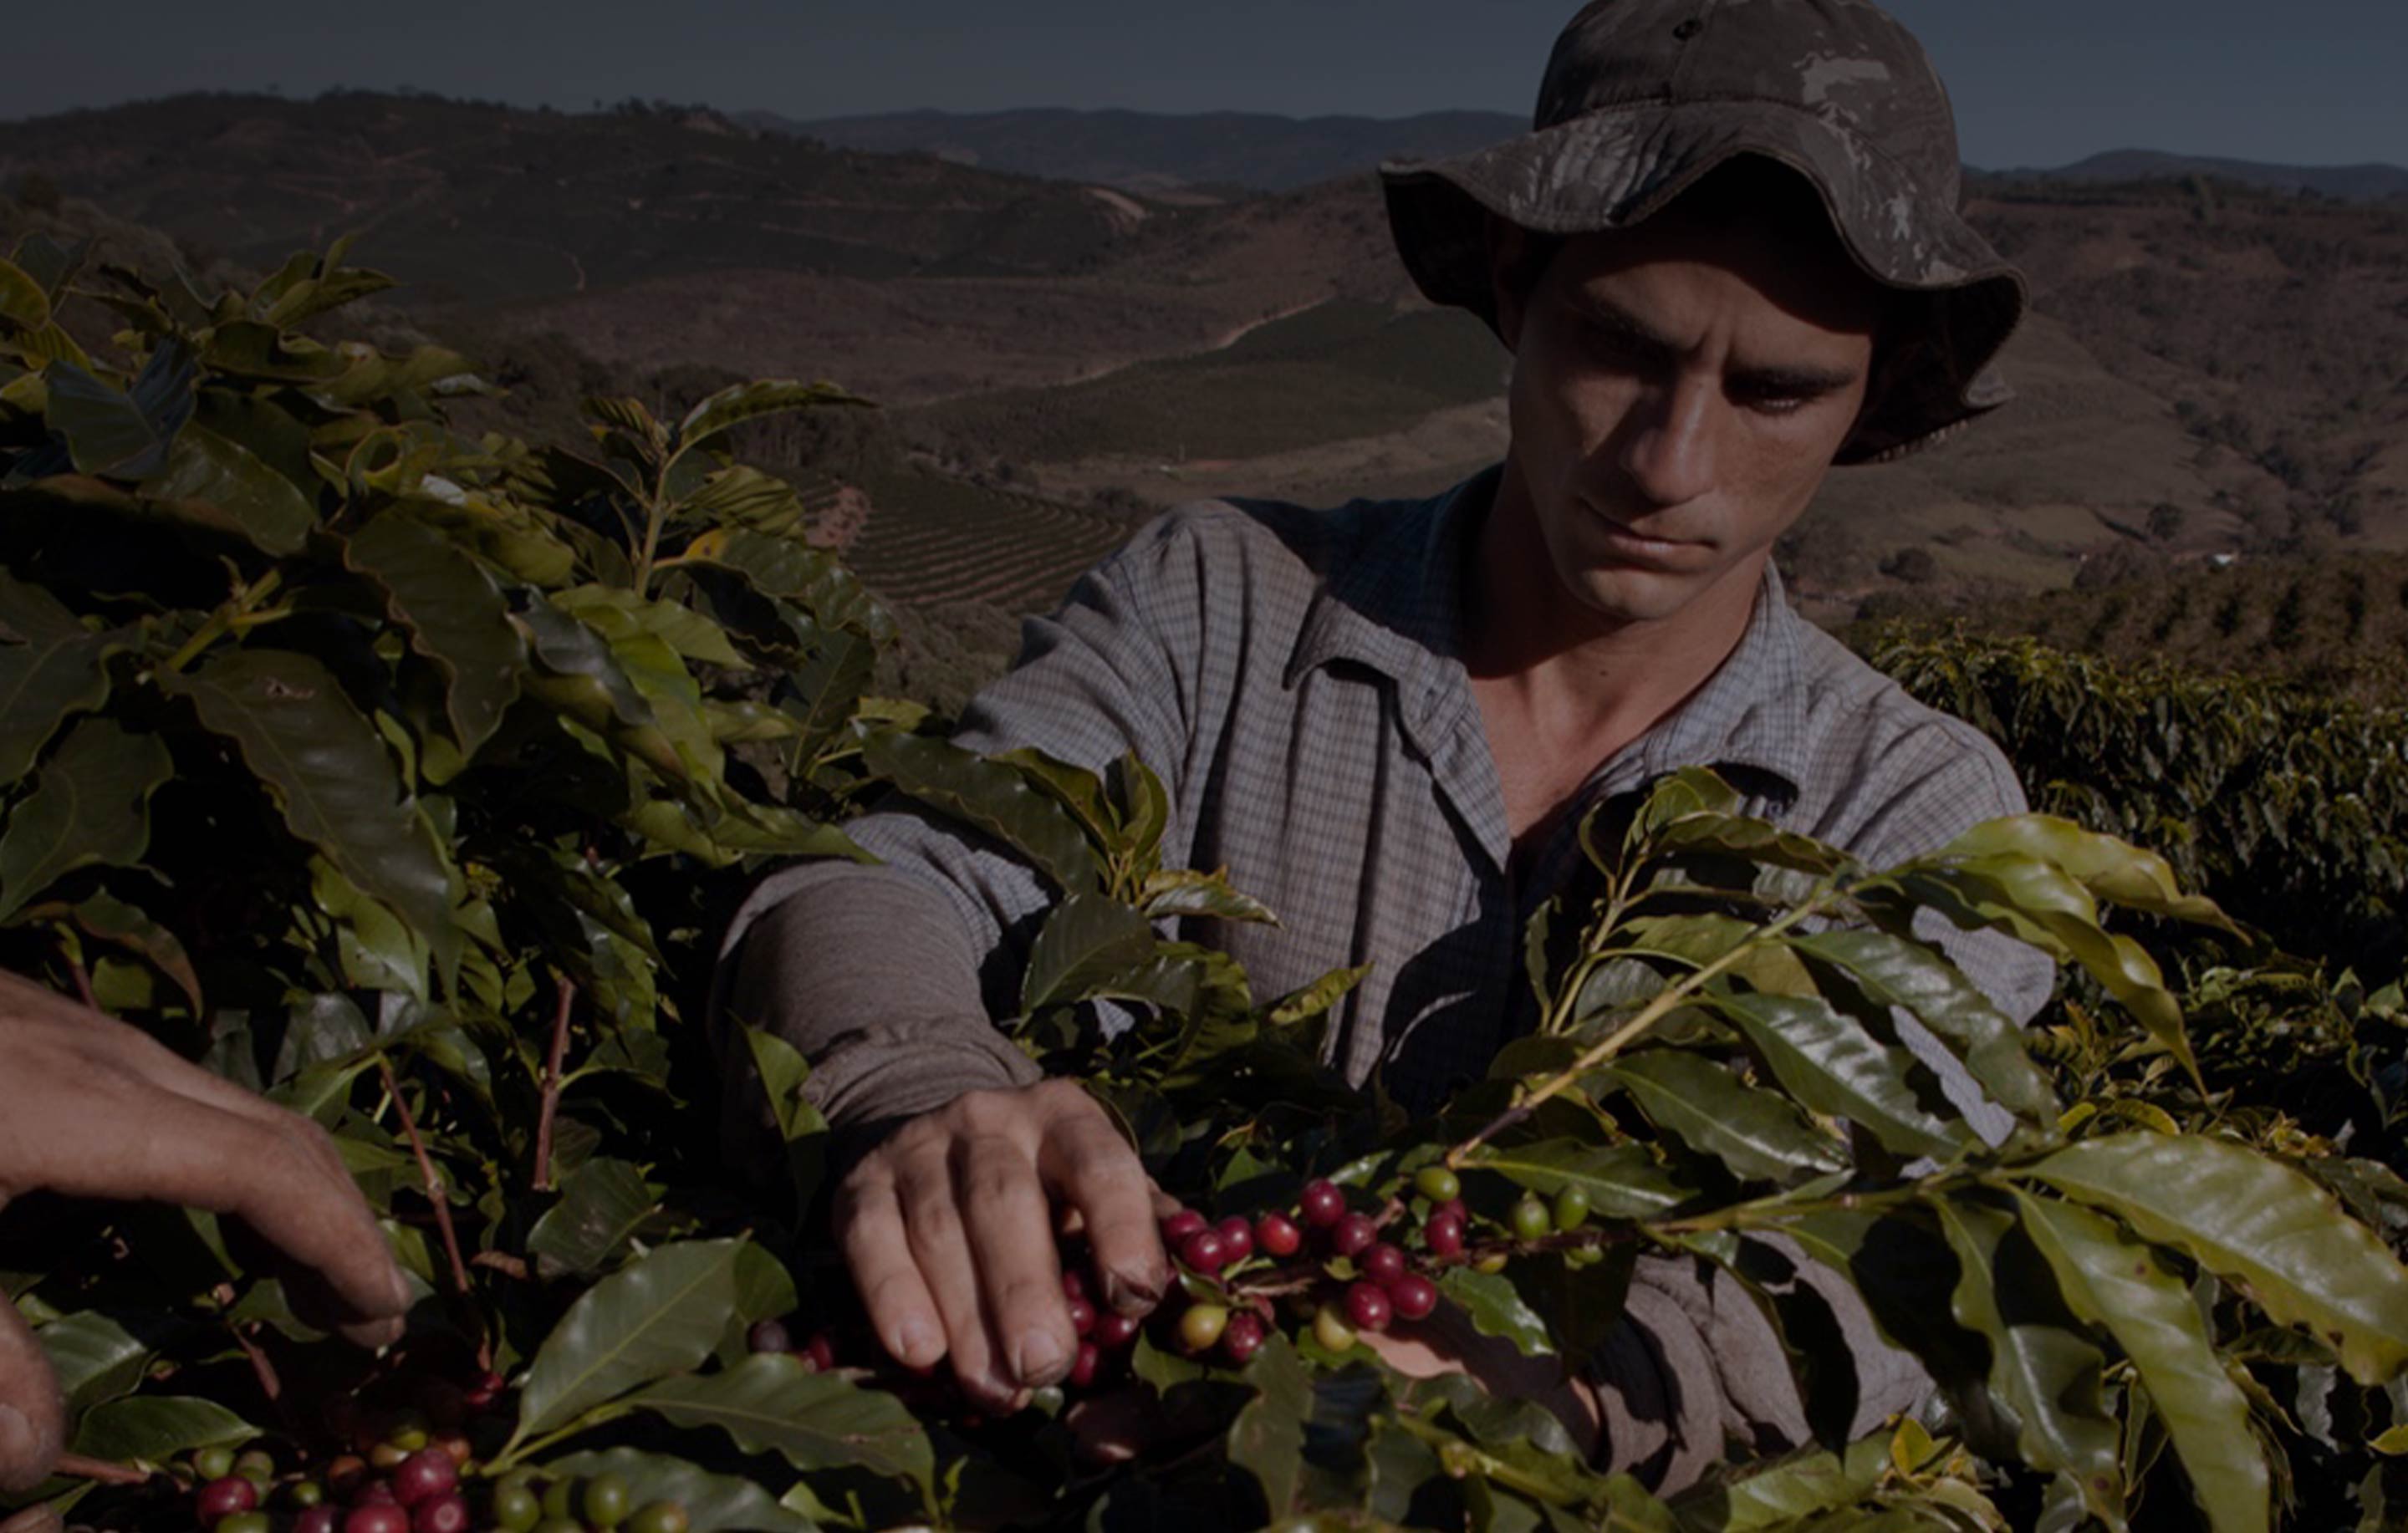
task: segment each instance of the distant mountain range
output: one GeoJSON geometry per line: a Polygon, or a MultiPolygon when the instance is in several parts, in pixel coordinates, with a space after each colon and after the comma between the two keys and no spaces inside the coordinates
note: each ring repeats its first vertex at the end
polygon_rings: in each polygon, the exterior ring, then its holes
{"type": "Polygon", "coordinates": [[[737,121],[766,130],[810,136],[837,147],[882,152],[922,151],[990,169],[1107,184],[1141,192],[1221,187],[1283,193],[1366,170],[1386,157],[1435,158],[1469,151],[1525,132],[1527,119],[1494,112],[1447,111],[1398,119],[1338,116],[1304,119],[1268,114],[1221,112],[1194,115],[1043,108],[977,114],[923,111],[798,122],[764,111],[734,114],[737,121]]]}
{"type": "MultiPolygon", "coordinates": [[[[1502,112],[1452,111],[1385,120],[1361,117],[1300,118],[1230,112],[1193,115],[1042,108],[976,114],[922,111],[798,121],[763,110],[734,114],[735,120],[763,131],[809,136],[836,147],[880,152],[921,151],[983,168],[1155,193],[1217,187],[1283,193],[1368,170],[1385,158],[1435,158],[1474,150],[1524,132],[1527,120],[1502,112]]],[[[2124,149],[2068,165],[1988,173],[2008,179],[2117,181],[2177,179],[2198,174],[2267,188],[2301,190],[2354,201],[2408,195],[2408,169],[2396,165],[2299,166],[2124,149]]]]}

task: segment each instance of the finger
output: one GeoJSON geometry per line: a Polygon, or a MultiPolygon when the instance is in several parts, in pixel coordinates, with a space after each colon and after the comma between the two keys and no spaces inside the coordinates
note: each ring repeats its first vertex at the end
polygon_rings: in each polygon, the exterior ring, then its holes
{"type": "Polygon", "coordinates": [[[1105,1302],[1121,1314],[1141,1314],[1158,1303],[1172,1279],[1154,1212],[1154,1191],[1140,1159],[1099,1111],[1064,1116],[1051,1126],[1040,1150],[1039,1171],[1044,1184],[1082,1211],[1105,1302]]]}
{"type": "Polygon", "coordinates": [[[49,1475],[63,1445],[64,1408],[47,1354],[14,1305],[0,1303],[0,1490],[20,1491],[31,1488],[49,1475]]]}
{"type": "Polygon", "coordinates": [[[320,1274],[366,1331],[383,1340],[396,1339],[409,1292],[357,1187],[334,1184],[289,1136],[247,1115],[226,1112],[121,1073],[99,1083],[119,1128],[97,1146],[14,1145],[9,1164],[36,1166],[39,1183],[69,1196],[161,1199],[238,1217],[288,1258],[320,1274]]]}
{"type": "Polygon", "coordinates": [[[891,1175],[867,1162],[840,1185],[833,1216],[839,1244],[876,1335],[891,1356],[913,1370],[933,1368],[945,1354],[944,1326],[913,1257],[891,1175]]]}
{"type": "Polygon", "coordinates": [[[64,1525],[56,1512],[48,1503],[38,1503],[0,1521],[0,1533],[64,1533],[64,1525]]]}
{"type": "Polygon", "coordinates": [[[1056,1383],[1068,1374],[1076,1345],[1048,1218],[1048,1201],[1035,1169],[1017,1142],[1002,1139],[967,1138],[955,1141],[953,1156],[959,1206],[990,1328],[990,1342],[1017,1385],[1031,1388],[1056,1383]]]}
{"type": "Polygon", "coordinates": [[[979,1282],[955,1190],[950,1159],[941,1148],[931,1146],[905,1163],[896,1175],[897,1198],[912,1257],[943,1325],[947,1351],[958,1382],[976,1403],[1006,1414],[1018,1392],[991,1342],[979,1282]]]}

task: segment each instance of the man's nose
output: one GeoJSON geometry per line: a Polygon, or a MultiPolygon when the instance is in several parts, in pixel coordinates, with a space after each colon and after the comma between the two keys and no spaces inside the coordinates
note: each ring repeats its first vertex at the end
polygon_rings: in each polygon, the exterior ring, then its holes
{"type": "Polygon", "coordinates": [[[1713,489],[1717,473],[1718,439],[1725,403],[1713,380],[1679,375],[1650,391],[1641,402],[1625,439],[1621,466],[1636,490],[1654,505],[1678,505],[1698,498],[1713,489]]]}

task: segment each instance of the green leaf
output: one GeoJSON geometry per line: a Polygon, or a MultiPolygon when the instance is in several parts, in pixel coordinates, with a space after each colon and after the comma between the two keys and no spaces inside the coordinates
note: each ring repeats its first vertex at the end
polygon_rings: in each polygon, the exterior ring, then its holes
{"type": "Polygon", "coordinates": [[[196,502],[222,512],[260,551],[284,556],[300,552],[317,521],[315,509],[292,481],[240,444],[195,423],[185,425],[176,437],[164,469],[142,482],[141,493],[161,502],[196,502]]]}
{"type": "Polygon", "coordinates": [[[1956,1119],[1940,1117],[1920,1104],[1908,1074],[1920,1067],[1908,1052],[1877,1040],[1860,1023],[1818,999],[1759,994],[1704,994],[1698,1002],[1737,1025],[1790,1096],[1811,1111],[1860,1124],[1895,1153],[1946,1158],[1979,1141],[1969,1125],[1956,1119]]]}
{"type": "Polygon", "coordinates": [[[2212,899],[2183,894],[2171,865],[2158,854],[2058,817],[2039,813],[1992,819],[1969,828],[1934,855],[1939,858],[1980,858],[2011,852],[2047,861],[2081,882],[2095,897],[2159,916],[2213,925],[2235,936],[2244,935],[2212,899]]]}
{"type": "Polygon", "coordinates": [[[1019,770],[932,738],[884,732],[872,735],[863,745],[867,768],[911,798],[991,834],[1028,859],[1067,895],[1098,891],[1104,883],[1104,869],[1078,824],[1054,800],[1029,785],[1019,770]]]}
{"type": "Polygon", "coordinates": [[[1239,1413],[1227,1435],[1229,1462],[1254,1475],[1262,1489],[1273,1522],[1297,1510],[1306,1426],[1315,1402],[1312,1377],[1285,1336],[1273,1332],[1244,1368],[1245,1381],[1255,1389],[1255,1396],[1239,1413]]]}
{"type": "Polygon", "coordinates": [[[91,719],[77,725],[40,771],[31,794],[10,809],[0,843],[0,922],[4,922],[58,879],[81,867],[136,867],[149,848],[149,799],[174,773],[173,758],[155,736],[132,734],[110,719],[91,719]]]}
{"type": "Polygon", "coordinates": [[[603,1280],[575,1302],[541,1347],[521,1384],[519,1439],[552,1431],[594,1407],[669,1374],[696,1367],[710,1354],[735,1307],[735,1240],[666,1245],[603,1280]]]}
{"type": "Polygon", "coordinates": [[[738,669],[750,669],[750,664],[731,644],[724,628],[701,612],[672,601],[645,598],[629,589],[589,583],[552,594],[552,603],[616,642],[634,632],[655,638],[681,658],[738,669]]]}
{"type": "Polygon", "coordinates": [[[1103,982],[1148,961],[1158,943],[1152,926],[1140,912],[1098,894],[1078,892],[1066,899],[1049,915],[1031,946],[1022,990],[1022,1014],[1033,1015],[1050,1006],[1067,1004],[1085,997],[1103,982]]]}
{"type": "Polygon", "coordinates": [[[383,744],[321,663],[296,652],[225,651],[205,662],[196,674],[160,673],[161,688],[192,700],[205,727],[235,742],[295,835],[317,849],[351,883],[402,917],[432,949],[444,974],[455,967],[462,937],[452,919],[452,873],[414,801],[404,794],[383,744]]]}
{"type": "Polygon", "coordinates": [[[141,1382],[153,1350],[108,1314],[94,1310],[70,1313],[38,1330],[37,1336],[71,1411],[79,1412],[131,1393],[141,1382]]]}
{"type": "Polygon", "coordinates": [[[77,1431],[72,1450],[87,1456],[119,1464],[163,1468],[176,1456],[204,1446],[238,1444],[258,1435],[259,1431],[223,1406],[197,1397],[146,1396],[101,1403],[86,1412],[77,1431]]]}
{"type": "Polygon", "coordinates": [[[1798,1527],[1861,1527],[1864,1522],[1852,1518],[1834,1525],[1806,1524],[1805,1519],[1852,1507],[1878,1485],[1890,1470],[1887,1433],[1879,1433],[1853,1444],[1842,1454],[1813,1450],[1756,1462],[1674,1497],[1671,1503],[1684,1528],[1729,1533],[1798,1527]]]}
{"type": "Polygon", "coordinates": [[[2373,1233],[2347,1214],[2333,1196],[2290,1167],[2242,1146],[2211,1138],[2135,1133],[2086,1140],[2052,1155],[2026,1173],[2075,1200],[2114,1212],[2149,1239],[2179,1247],[2210,1270],[2237,1283],[2277,1324],[2300,1325],[2330,1344],[2350,1376],[2371,1387],[2395,1377],[2408,1365],[2408,1273],[2373,1233]]]}
{"type": "Polygon", "coordinates": [[[1231,886],[1226,869],[1209,873],[1182,869],[1156,871],[1146,879],[1140,894],[1140,907],[1149,920],[1181,917],[1200,917],[1278,925],[1277,917],[1267,906],[1231,886]]]}
{"type": "Polygon", "coordinates": [[[1268,1009],[1264,1020],[1274,1028],[1290,1026],[1322,1016],[1356,987],[1372,971],[1369,964],[1354,967],[1333,969],[1314,981],[1279,999],[1268,1009]]]}
{"type": "Polygon", "coordinates": [[[585,1481],[609,1472],[624,1479],[630,1489],[630,1505],[638,1507],[656,1501],[674,1501],[684,1508],[692,1533],[814,1533],[818,1526],[810,1518],[779,1503],[766,1489],[747,1479],[711,1473],[683,1459],[623,1448],[575,1454],[548,1461],[543,1468],[549,1474],[585,1481]]]}
{"type": "Polygon", "coordinates": [[[446,713],[462,756],[470,758],[492,734],[519,693],[520,678],[527,664],[527,647],[510,619],[501,591],[484,567],[439,533],[402,512],[387,510],[352,535],[345,545],[345,562],[373,580],[383,592],[390,615],[408,630],[414,649],[435,665],[446,681],[446,713]]]}
{"type": "Polygon", "coordinates": [[[595,1156],[580,1165],[564,1182],[560,1201],[538,1220],[526,1237],[527,1253],[538,1257],[547,1277],[567,1271],[587,1276],[605,1267],[658,1207],[657,1192],[633,1164],[607,1156],[595,1156]]]}
{"type": "Polygon", "coordinates": [[[1784,1096],[1745,1084],[1730,1069],[1697,1054],[1678,1050],[1651,1050],[1624,1057],[1602,1074],[1627,1089],[1652,1121],[1696,1150],[1719,1159],[1742,1180],[1783,1181],[1802,1170],[1837,1171],[1849,1165],[1842,1147],[1818,1129],[1784,1096]]]}
{"type": "Polygon", "coordinates": [[[1696,1190],[1683,1185],[1657,1165],[1643,1145],[1599,1146],[1563,1138],[1508,1147],[1485,1146],[1465,1164],[1466,1168],[1497,1172],[1543,1196],[1553,1196],[1568,1185],[1577,1185],[1587,1194],[1592,1211],[1601,1217],[1642,1220],[1661,1216],[1694,1196],[1696,1190]]]}
{"type": "Polygon", "coordinates": [[[775,1452],[804,1471],[853,1467],[925,1485],[934,1472],[933,1450],[922,1426],[894,1396],[858,1386],[839,1374],[809,1372],[799,1359],[785,1354],[759,1354],[721,1373],[666,1378],[633,1397],[628,1403],[652,1411],[682,1427],[718,1427],[747,1453],[775,1452]]]}
{"type": "Polygon", "coordinates": [[[2027,1118],[2054,1120],[2059,1109],[2046,1078],[2028,1057],[2019,1028],[1962,974],[1929,947],[1882,931],[1835,930],[1787,939],[1792,950],[1842,969],[1876,1002],[1908,1010],[1934,1034],[1951,1044],[1975,1079],[1996,1102],[2027,1118]]]}
{"type": "Polygon", "coordinates": [[[797,537],[805,530],[808,510],[794,485],[781,479],[740,464],[710,473],[700,489],[680,500],[669,514],[678,523],[699,519],[775,537],[797,537]]]}
{"type": "Polygon", "coordinates": [[[677,453],[692,451],[720,434],[744,423],[780,413],[831,405],[867,406],[870,403],[829,383],[806,383],[795,380],[772,380],[740,383],[717,392],[695,405],[674,429],[677,453]]]}
{"type": "Polygon", "coordinates": [[[40,330],[50,323],[51,307],[44,286],[12,261],[0,260],[0,321],[7,322],[0,330],[40,330]]]}
{"type": "Polygon", "coordinates": [[[2075,1311],[2109,1331],[2133,1364],[2192,1483],[2195,1497],[2215,1533],[2265,1533],[2271,1523],[2269,1469],[2251,1429],[2248,1402],[2226,1370],[2186,1287],[2147,1245],[2124,1238],[2109,1221],[2082,1207],[2018,1195],[2022,1222],[2057,1275],[2060,1289],[2075,1311]]]}
{"type": "Polygon", "coordinates": [[[2100,1387],[2106,1358],[2079,1325],[2029,1237],[2009,1211],[1970,1198],[1948,1197],[1932,1200],[1945,1238],[1957,1257],[1958,1274],[1950,1307],[1959,1323],[1984,1336],[1991,1351],[1987,1387],[2014,1420],[2016,1449],[2028,1466],[2071,1476],[2090,1511],[2112,1527],[2123,1526],[2125,1499],[2120,1469],[2118,1427],[2107,1411],[2100,1387]]]}
{"type": "Polygon", "coordinates": [[[48,741],[68,716],[99,709],[110,695],[104,662],[122,641],[85,631],[46,591],[0,572],[0,640],[16,639],[0,645],[0,787],[14,783],[31,769],[48,741]]]}
{"type": "Polygon", "coordinates": [[[1445,1295],[1463,1307],[1480,1334],[1508,1340],[1525,1355],[1552,1354],[1556,1350],[1546,1322],[1521,1296],[1511,1278],[1503,1273],[1484,1273],[1457,1265],[1441,1273],[1439,1285],[1445,1295]]]}
{"type": "Polygon", "coordinates": [[[70,362],[54,362],[43,371],[49,393],[48,423],[65,436],[76,468],[83,474],[122,480],[140,480],[159,472],[169,462],[169,447],[194,410],[193,383],[197,368],[190,348],[172,339],[155,348],[131,393],[121,393],[70,362]]]}

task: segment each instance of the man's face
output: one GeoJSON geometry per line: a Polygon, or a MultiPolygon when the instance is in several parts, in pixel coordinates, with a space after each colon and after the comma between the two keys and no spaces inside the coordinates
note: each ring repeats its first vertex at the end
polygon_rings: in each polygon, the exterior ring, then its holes
{"type": "Polygon", "coordinates": [[[1506,224],[1497,230],[1500,330],[1516,355],[1510,394],[1512,467],[1560,586],[1585,612],[1614,625],[1668,620],[1704,594],[1755,580],[1772,541],[1803,513],[1863,407],[1883,295],[1827,237],[1772,250],[1760,224],[1707,212],[1693,217],[1677,205],[1632,231],[1577,236],[1564,244],[1526,293],[1512,279],[1528,236],[1506,224]]]}

